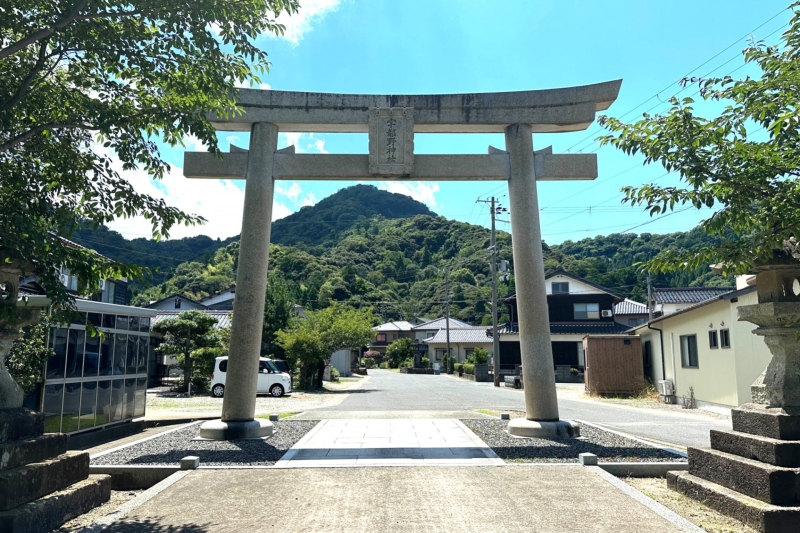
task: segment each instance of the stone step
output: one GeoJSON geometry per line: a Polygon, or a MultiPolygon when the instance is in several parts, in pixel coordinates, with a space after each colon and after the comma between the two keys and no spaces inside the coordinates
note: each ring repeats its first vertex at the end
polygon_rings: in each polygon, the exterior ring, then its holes
{"type": "Polygon", "coordinates": [[[0,472],[0,511],[5,511],[32,501],[53,492],[61,490],[79,481],[86,479],[89,474],[89,453],[76,451],[65,453],[55,458],[18,467],[14,469],[0,472]]]}
{"type": "Polygon", "coordinates": [[[791,469],[767,464],[720,451],[706,448],[693,448],[688,448],[689,470],[691,474],[770,504],[785,506],[800,505],[800,469],[791,469]]]}
{"type": "Polygon", "coordinates": [[[66,522],[108,501],[110,497],[111,483],[111,477],[106,475],[93,475],[86,479],[78,482],[66,488],[5,512],[0,512],[0,530],[4,533],[45,533],[57,528],[66,522]]]}
{"type": "Polygon", "coordinates": [[[745,404],[736,409],[732,409],[731,414],[732,427],[734,431],[782,440],[800,440],[800,416],[792,416],[780,409],[773,409],[753,404],[745,404]]]}
{"type": "Polygon", "coordinates": [[[800,468],[800,441],[788,441],[733,431],[710,430],[711,448],[717,450],[778,466],[793,468],[800,468]]]}
{"type": "Polygon", "coordinates": [[[667,472],[667,483],[670,488],[695,500],[723,514],[736,519],[762,533],[797,533],[800,529],[800,507],[782,507],[768,504],[707,480],[698,477],[684,471],[667,472]]]}
{"type": "Polygon", "coordinates": [[[35,412],[21,408],[0,410],[0,443],[10,442],[16,440],[32,438],[44,434],[44,414],[35,412]]]}
{"type": "Polygon", "coordinates": [[[67,451],[67,436],[63,434],[46,434],[37,437],[23,440],[17,440],[5,443],[0,443],[0,471],[12,469],[22,465],[38,462],[61,455],[67,451]]]}

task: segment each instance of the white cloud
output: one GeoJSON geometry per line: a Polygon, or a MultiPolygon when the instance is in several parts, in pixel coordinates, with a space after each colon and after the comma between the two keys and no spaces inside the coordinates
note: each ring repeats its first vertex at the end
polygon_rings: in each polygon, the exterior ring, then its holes
{"type": "Polygon", "coordinates": [[[299,197],[302,192],[301,186],[294,181],[288,189],[276,185],[275,192],[280,195],[285,196],[293,200],[295,200],[299,197]]]}
{"type": "MultiPolygon", "coordinates": [[[[176,207],[187,213],[203,216],[207,221],[204,225],[195,226],[175,225],[170,231],[170,238],[175,239],[205,234],[213,238],[225,238],[240,234],[244,199],[244,191],[231,180],[199,179],[189,179],[183,176],[182,168],[173,166],[168,174],[161,180],[154,180],[144,171],[140,169],[124,171],[118,158],[112,156],[113,168],[132,185],[136,191],[165,201],[169,206],[176,207]]],[[[144,237],[151,237],[152,229],[151,223],[142,217],[119,219],[109,224],[110,228],[121,233],[127,238],[144,237]]],[[[272,220],[282,218],[292,213],[291,209],[275,201],[273,205],[272,220]]],[[[108,153],[101,148],[97,152],[108,153]]]]}
{"type": "Polygon", "coordinates": [[[316,153],[327,154],[328,152],[325,148],[325,141],[314,136],[314,133],[292,132],[284,132],[279,133],[278,148],[283,148],[289,146],[294,145],[297,153],[316,153]]]}
{"type": "Polygon", "coordinates": [[[248,89],[253,88],[264,90],[271,90],[271,85],[265,82],[261,83],[256,86],[251,84],[251,82],[247,80],[237,81],[234,83],[235,87],[248,89]]]}
{"type": "Polygon", "coordinates": [[[439,185],[435,183],[413,182],[388,181],[380,183],[380,188],[386,191],[406,195],[431,207],[435,207],[436,203],[435,194],[439,192],[439,185]]]}
{"type": "Polygon", "coordinates": [[[308,193],[305,198],[302,202],[301,206],[312,206],[316,204],[317,200],[314,194],[312,193],[308,193]]]}
{"type": "Polygon", "coordinates": [[[340,4],[340,0],[301,0],[301,5],[297,13],[291,16],[285,12],[277,18],[277,22],[285,26],[285,31],[282,37],[297,46],[305,33],[311,30],[313,25],[320,22],[328,12],[335,11],[340,4]]]}

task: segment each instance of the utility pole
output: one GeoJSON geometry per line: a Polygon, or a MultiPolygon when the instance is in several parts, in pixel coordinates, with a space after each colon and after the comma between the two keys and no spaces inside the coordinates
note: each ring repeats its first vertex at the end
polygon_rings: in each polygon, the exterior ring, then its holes
{"type": "Polygon", "coordinates": [[[651,275],[648,270],[647,277],[647,296],[648,300],[647,304],[648,314],[648,321],[653,321],[652,293],[651,282],[651,275]]]}
{"type": "Polygon", "coordinates": [[[505,208],[497,206],[495,197],[491,197],[490,200],[484,200],[478,199],[477,202],[486,203],[490,203],[491,225],[490,260],[492,283],[492,304],[493,360],[494,386],[500,387],[500,357],[499,338],[497,318],[497,258],[496,233],[496,215],[501,212],[508,212],[505,208]]]}
{"type": "Polygon", "coordinates": [[[451,367],[451,360],[452,356],[450,350],[450,326],[449,322],[450,316],[450,301],[449,278],[449,265],[445,270],[445,308],[446,330],[446,342],[447,364],[446,372],[448,372],[451,367]]]}

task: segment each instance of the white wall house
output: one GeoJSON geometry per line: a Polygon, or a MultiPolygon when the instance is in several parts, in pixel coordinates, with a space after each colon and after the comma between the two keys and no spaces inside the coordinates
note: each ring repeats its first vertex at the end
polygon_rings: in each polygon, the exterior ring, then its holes
{"type": "Polygon", "coordinates": [[[209,308],[205,305],[180,294],[173,294],[160,300],[149,303],[146,308],[166,311],[205,310],[209,308]]]}
{"type": "Polygon", "coordinates": [[[743,289],[731,291],[677,312],[660,317],[631,331],[641,336],[645,362],[645,372],[655,385],[661,380],[672,380],[679,401],[693,393],[699,407],[728,409],[751,401],[750,386],[763,371],[771,359],[771,355],[762,337],[752,333],[756,326],[750,323],[737,321],[737,307],[757,303],[756,287],[748,286],[743,289]]]}
{"type": "MultiPolygon", "coordinates": [[[[493,354],[492,338],[487,335],[487,328],[483,326],[450,327],[450,350],[458,362],[462,362],[473,353],[475,348],[479,347],[485,349],[490,355],[490,361],[493,354]]],[[[429,358],[432,364],[437,363],[441,364],[447,347],[447,333],[445,329],[440,329],[433,336],[421,341],[428,346],[429,358]]]]}

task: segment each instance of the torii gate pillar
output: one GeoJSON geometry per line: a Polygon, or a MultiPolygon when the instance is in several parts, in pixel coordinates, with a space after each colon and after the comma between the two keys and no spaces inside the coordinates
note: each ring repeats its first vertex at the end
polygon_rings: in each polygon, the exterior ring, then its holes
{"type": "Polygon", "coordinates": [[[200,437],[216,439],[255,438],[272,434],[272,424],[254,418],[259,356],[266,286],[274,180],[508,180],[519,318],[521,352],[527,417],[509,423],[510,434],[532,437],[578,436],[578,427],[568,421],[559,420],[549,326],[536,182],[544,180],[591,180],[597,177],[596,154],[553,154],[550,147],[533,152],[532,133],[553,133],[585,130],[594,120],[597,111],[607,109],[618,96],[621,80],[590,85],[537,91],[440,95],[350,95],[241,89],[237,98],[242,113],[209,117],[219,131],[250,131],[250,150],[237,149],[221,158],[211,153],[185,153],[184,174],[189,178],[246,179],[245,199],[230,352],[221,420],[206,422],[201,427],[200,437]],[[369,133],[369,154],[295,154],[293,147],[276,151],[278,131],[369,133]],[[414,133],[498,133],[505,132],[506,151],[490,148],[488,154],[452,155],[414,155],[414,133]]]}

